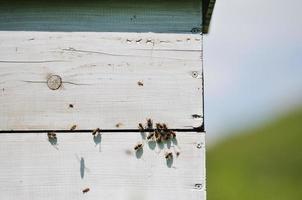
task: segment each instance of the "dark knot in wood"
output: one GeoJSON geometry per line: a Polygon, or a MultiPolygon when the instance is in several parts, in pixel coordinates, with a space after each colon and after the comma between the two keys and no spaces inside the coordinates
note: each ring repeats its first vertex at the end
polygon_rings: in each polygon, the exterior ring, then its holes
{"type": "Polygon", "coordinates": [[[60,88],[62,84],[62,78],[60,76],[56,75],[52,75],[48,77],[47,82],[48,87],[52,90],[56,90],[60,88]]]}

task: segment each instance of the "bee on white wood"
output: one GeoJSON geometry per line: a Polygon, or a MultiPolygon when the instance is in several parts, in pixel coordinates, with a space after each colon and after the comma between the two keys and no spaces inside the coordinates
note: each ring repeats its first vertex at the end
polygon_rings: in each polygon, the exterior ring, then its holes
{"type": "Polygon", "coordinates": [[[161,130],[163,129],[163,125],[159,123],[156,123],[156,129],[161,130]]]}
{"type": "Polygon", "coordinates": [[[156,133],[153,132],[149,133],[149,135],[147,137],[148,140],[150,140],[154,138],[155,134],[156,133]]]}
{"type": "Polygon", "coordinates": [[[136,151],[137,151],[143,148],[143,144],[142,143],[140,143],[138,144],[134,147],[135,152],[136,151]]]}
{"type": "Polygon", "coordinates": [[[157,130],[155,130],[154,133],[154,137],[157,143],[158,141],[158,143],[162,142],[163,139],[161,133],[157,130]]]}
{"type": "Polygon", "coordinates": [[[119,128],[124,125],[122,123],[118,123],[114,126],[116,126],[116,128],[119,128]]]}
{"type": "Polygon", "coordinates": [[[72,131],[74,131],[77,127],[77,125],[73,125],[70,129],[72,131]]]}
{"type": "Polygon", "coordinates": [[[153,129],[153,123],[152,119],[148,118],[150,119],[147,119],[147,129],[153,129]]]}
{"type": "Polygon", "coordinates": [[[98,128],[96,128],[96,129],[92,131],[92,135],[95,136],[100,133],[101,130],[98,128]]]}
{"type": "Polygon", "coordinates": [[[57,139],[56,134],[55,132],[48,132],[47,135],[49,140],[52,140],[57,139]]]}
{"type": "Polygon", "coordinates": [[[172,160],[173,159],[173,155],[172,152],[167,152],[165,155],[166,160],[172,160]]]}
{"type": "Polygon", "coordinates": [[[82,190],[83,194],[84,194],[90,191],[90,188],[86,188],[82,190]]]}
{"type": "Polygon", "coordinates": [[[141,81],[139,81],[137,82],[138,86],[144,86],[144,83],[141,81]]]}
{"type": "Polygon", "coordinates": [[[142,123],[139,123],[138,128],[140,132],[143,132],[144,131],[144,127],[143,127],[142,123]]]}

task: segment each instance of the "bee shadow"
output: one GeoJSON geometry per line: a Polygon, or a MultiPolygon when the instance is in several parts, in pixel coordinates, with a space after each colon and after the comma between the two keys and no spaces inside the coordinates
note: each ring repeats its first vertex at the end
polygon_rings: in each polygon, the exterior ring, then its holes
{"type": "Polygon", "coordinates": [[[163,150],[165,146],[164,142],[157,142],[157,144],[158,148],[162,150],[162,148],[163,150]]]}
{"type": "Polygon", "coordinates": [[[85,174],[85,167],[86,169],[85,165],[85,161],[83,157],[81,157],[80,162],[80,173],[81,179],[83,179],[85,174]]]}
{"type": "Polygon", "coordinates": [[[171,168],[173,164],[173,160],[175,159],[172,158],[170,159],[166,159],[166,164],[168,168],[171,168]]]}
{"type": "Polygon", "coordinates": [[[58,150],[58,146],[57,148],[58,144],[57,138],[48,138],[48,142],[55,148],[58,150]]]}
{"type": "Polygon", "coordinates": [[[146,133],[144,132],[139,133],[141,134],[142,140],[146,140],[146,133]]]}
{"type": "Polygon", "coordinates": [[[93,139],[96,147],[97,146],[99,145],[99,151],[101,151],[101,148],[102,136],[99,132],[97,135],[93,136],[93,139]]]}
{"type": "Polygon", "coordinates": [[[142,157],[143,153],[143,148],[141,148],[137,150],[136,153],[136,158],[139,159],[142,157]]]}
{"type": "Polygon", "coordinates": [[[177,146],[178,146],[178,142],[176,138],[172,138],[171,140],[174,145],[177,146]]]}
{"type": "Polygon", "coordinates": [[[172,148],[171,147],[171,143],[172,143],[171,139],[167,139],[169,140],[165,141],[165,145],[166,144],[168,149],[172,148]]]}
{"type": "Polygon", "coordinates": [[[154,150],[156,146],[156,142],[152,140],[150,140],[149,142],[148,140],[148,145],[151,150],[154,150]]]}

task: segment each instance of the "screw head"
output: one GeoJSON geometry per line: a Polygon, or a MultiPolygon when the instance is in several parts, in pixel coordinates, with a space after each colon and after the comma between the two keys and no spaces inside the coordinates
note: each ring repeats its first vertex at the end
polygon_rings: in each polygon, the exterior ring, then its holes
{"type": "Polygon", "coordinates": [[[195,189],[200,190],[202,189],[203,185],[201,184],[195,184],[195,189]]]}
{"type": "Polygon", "coordinates": [[[197,71],[193,71],[192,73],[192,77],[195,78],[197,78],[199,74],[198,73],[197,71]]]}
{"type": "Polygon", "coordinates": [[[191,29],[191,33],[200,33],[201,31],[201,29],[197,27],[195,27],[191,29]]]}
{"type": "Polygon", "coordinates": [[[62,84],[62,78],[60,76],[56,75],[52,75],[48,77],[47,82],[48,87],[52,90],[56,90],[60,88],[62,84]]]}

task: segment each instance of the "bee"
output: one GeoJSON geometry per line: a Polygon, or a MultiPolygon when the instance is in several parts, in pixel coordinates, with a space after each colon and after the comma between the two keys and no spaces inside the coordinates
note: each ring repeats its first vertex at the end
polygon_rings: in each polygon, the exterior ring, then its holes
{"type": "Polygon", "coordinates": [[[176,138],[176,133],[175,132],[170,130],[169,133],[172,138],[176,138]]]}
{"type": "Polygon", "coordinates": [[[168,129],[167,125],[164,123],[162,125],[162,129],[165,131],[169,130],[168,129]]]}
{"type": "Polygon", "coordinates": [[[160,143],[163,142],[163,137],[161,136],[157,138],[156,141],[156,142],[160,143]]]}
{"type": "Polygon", "coordinates": [[[72,131],[74,131],[77,127],[77,125],[73,125],[70,129],[72,131]]]}
{"type": "Polygon", "coordinates": [[[171,137],[172,136],[168,133],[165,133],[162,137],[163,141],[164,139],[165,141],[170,139],[171,137]]]}
{"type": "Polygon", "coordinates": [[[173,158],[173,156],[172,152],[169,152],[165,154],[165,158],[168,160],[172,160],[173,158]]]}
{"type": "Polygon", "coordinates": [[[156,127],[158,130],[162,130],[163,129],[163,125],[159,124],[161,123],[156,123],[156,127]]]}
{"type": "Polygon", "coordinates": [[[56,134],[57,133],[52,132],[48,132],[47,135],[49,139],[49,140],[56,139],[57,139],[56,134]]]}
{"type": "Polygon", "coordinates": [[[145,84],[141,81],[139,81],[137,82],[138,86],[143,86],[145,84]]]}
{"type": "Polygon", "coordinates": [[[94,136],[101,131],[100,130],[98,127],[97,129],[93,130],[92,135],[94,136]]]}
{"type": "Polygon", "coordinates": [[[180,152],[176,152],[176,156],[179,157],[180,156],[180,152]]]}
{"type": "Polygon", "coordinates": [[[118,123],[114,126],[116,126],[116,128],[120,128],[123,124],[122,123],[118,123]]]}
{"type": "Polygon", "coordinates": [[[153,123],[152,119],[148,118],[150,119],[147,119],[147,128],[149,129],[153,129],[153,123]]]}
{"type": "Polygon", "coordinates": [[[153,132],[151,132],[147,137],[148,140],[152,139],[154,137],[155,133],[153,132]]]}
{"type": "Polygon", "coordinates": [[[86,188],[82,190],[83,194],[84,194],[90,191],[90,188],[86,188]]]}
{"type": "Polygon", "coordinates": [[[157,130],[155,130],[154,133],[155,139],[158,140],[158,138],[162,137],[161,136],[160,132],[157,130]]]}
{"type": "Polygon", "coordinates": [[[142,123],[139,123],[138,128],[142,133],[144,131],[144,127],[143,127],[142,123]]]}
{"type": "Polygon", "coordinates": [[[140,143],[138,144],[134,147],[134,150],[136,151],[140,150],[143,146],[144,145],[140,143]]]}

